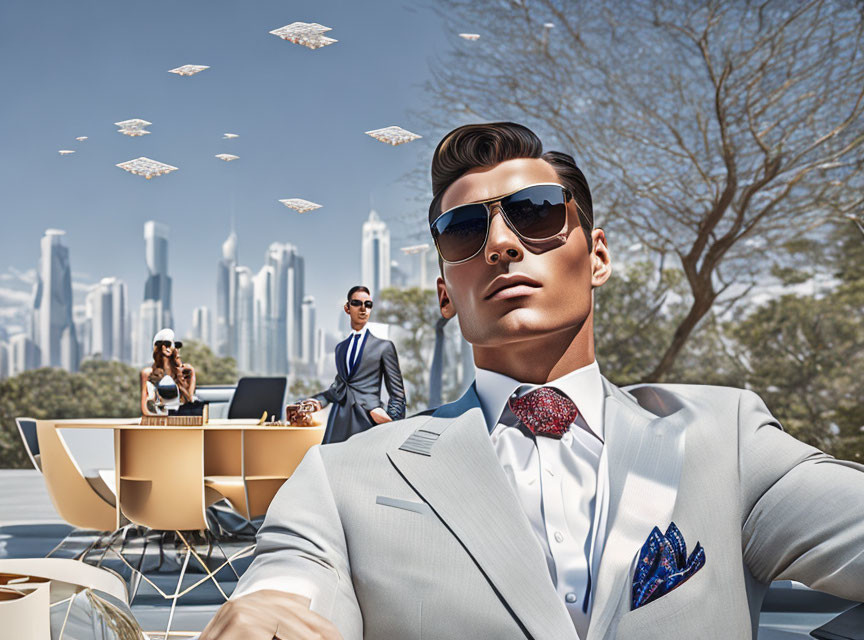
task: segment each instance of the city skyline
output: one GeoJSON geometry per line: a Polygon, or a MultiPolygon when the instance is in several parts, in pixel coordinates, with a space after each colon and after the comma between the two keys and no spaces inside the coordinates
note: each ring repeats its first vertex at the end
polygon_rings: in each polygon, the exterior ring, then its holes
{"type": "Polygon", "coordinates": [[[143,16],[132,7],[76,7],[52,1],[49,7],[7,6],[0,9],[0,67],[8,92],[0,111],[0,131],[16,155],[0,158],[0,208],[14,230],[0,238],[0,302],[5,317],[13,314],[29,285],[16,280],[34,267],[34,243],[45,228],[64,228],[73,259],[73,293],[79,306],[86,288],[109,276],[125,281],[132,310],[140,305],[147,275],[141,271],[140,229],[146,219],[167,225],[171,231],[172,312],[178,333],[190,332],[194,308],[214,305],[210,283],[221,243],[234,225],[243,240],[238,262],[252,265],[274,240],[299,246],[307,262],[307,290],[316,297],[319,325],[335,331],[343,293],[360,277],[360,247],[356,239],[371,207],[394,228],[394,245],[416,242],[411,235],[425,217],[415,184],[405,177],[427,163],[434,135],[421,127],[411,112],[422,106],[422,85],[430,59],[448,45],[437,18],[419,3],[380,3],[370,7],[348,2],[297,2],[289,8],[273,0],[240,7],[221,1],[207,4],[208,29],[200,29],[200,8],[156,1],[143,16]],[[313,52],[272,37],[267,31],[295,20],[318,21],[340,28],[340,43],[313,52]],[[180,168],[150,181],[121,171],[114,165],[144,155],[180,168]],[[363,133],[396,123],[424,135],[423,139],[393,148],[363,133]],[[150,135],[135,137],[118,134],[114,122],[146,117],[150,135]],[[279,198],[307,198],[323,206],[302,215],[279,204],[279,198]],[[166,72],[190,59],[210,65],[206,72],[186,78],[166,72]],[[237,155],[240,159],[226,164],[212,156],[221,152],[237,155]],[[160,48],[147,47],[154,31],[162,34],[160,48]],[[134,58],[113,52],[148,50],[148,55],[134,58]],[[22,57],[29,59],[27,71],[12,62],[22,57]],[[58,156],[59,148],[75,149],[76,154],[58,156]],[[168,11],[173,19],[167,22],[158,17],[168,11]],[[240,136],[225,140],[226,131],[240,136]]]}

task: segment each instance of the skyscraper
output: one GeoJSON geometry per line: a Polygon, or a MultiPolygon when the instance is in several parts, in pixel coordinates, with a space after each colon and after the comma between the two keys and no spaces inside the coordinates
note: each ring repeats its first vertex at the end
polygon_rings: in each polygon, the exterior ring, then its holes
{"type": "Polygon", "coordinates": [[[235,356],[236,329],[236,276],[238,239],[236,233],[232,232],[222,245],[222,258],[219,262],[217,269],[216,336],[215,350],[218,355],[225,356],[235,356]]]}
{"type": "Polygon", "coordinates": [[[252,274],[250,269],[239,265],[235,270],[237,282],[236,291],[236,351],[235,356],[240,373],[250,373],[254,371],[254,291],[252,274]]]}
{"type": "Polygon", "coordinates": [[[153,221],[149,221],[144,224],[145,258],[148,274],[145,284],[144,299],[139,310],[138,345],[137,364],[144,364],[150,359],[152,352],[151,338],[162,328],[173,328],[173,317],[171,301],[171,279],[168,275],[168,244],[169,230],[166,225],[153,221]]]}
{"type": "Polygon", "coordinates": [[[0,342],[0,380],[3,380],[10,376],[10,356],[11,354],[9,346],[6,342],[0,342]]]}
{"type": "Polygon", "coordinates": [[[312,370],[316,362],[316,319],[315,298],[310,295],[304,297],[302,304],[302,345],[300,359],[312,370]]]}
{"type": "Polygon", "coordinates": [[[295,246],[287,243],[274,242],[268,248],[265,260],[267,265],[271,266],[273,270],[271,293],[272,332],[270,342],[273,359],[271,373],[283,375],[289,373],[291,361],[295,359],[301,343],[302,303],[305,288],[304,277],[304,263],[295,246]]]}
{"type": "Polygon", "coordinates": [[[11,337],[9,341],[9,376],[15,376],[27,370],[40,367],[41,357],[38,347],[26,334],[22,333],[11,337]]]}
{"type": "Polygon", "coordinates": [[[114,277],[105,277],[88,292],[85,305],[86,323],[89,334],[86,353],[88,357],[98,355],[104,360],[116,360],[126,362],[130,360],[131,353],[129,337],[129,322],[127,306],[127,289],[125,283],[114,277]]]}
{"type": "Polygon", "coordinates": [[[254,335],[252,361],[252,371],[256,373],[274,373],[275,347],[276,337],[273,329],[276,318],[274,312],[274,290],[275,270],[273,266],[265,264],[253,278],[253,298],[254,304],[253,313],[254,335]]]}
{"type": "Polygon", "coordinates": [[[376,211],[372,210],[367,220],[362,226],[361,271],[362,284],[369,288],[373,299],[377,297],[381,290],[390,287],[390,268],[391,264],[390,247],[390,234],[387,226],[379,217],[376,211]]]}
{"type": "Polygon", "coordinates": [[[71,271],[68,248],[63,244],[64,231],[49,228],[41,240],[41,254],[33,296],[32,337],[41,354],[41,366],[62,367],[71,371],[76,371],[79,363],[79,348],[73,318],[73,302],[71,280],[71,271]]]}
{"type": "Polygon", "coordinates": [[[212,346],[211,323],[211,317],[209,308],[205,306],[198,306],[193,311],[192,328],[191,337],[207,346],[212,346]]]}

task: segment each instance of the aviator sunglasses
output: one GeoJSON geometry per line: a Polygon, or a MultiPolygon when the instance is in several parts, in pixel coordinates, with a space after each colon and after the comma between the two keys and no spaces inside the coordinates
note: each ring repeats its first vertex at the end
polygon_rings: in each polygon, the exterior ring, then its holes
{"type": "Polygon", "coordinates": [[[445,211],[430,224],[431,233],[441,259],[450,264],[466,262],[480,253],[487,244],[493,205],[498,204],[505,223],[522,241],[537,242],[551,239],[565,230],[567,219],[566,203],[573,197],[563,185],[551,183],[543,183],[528,186],[512,193],[479,202],[460,205],[445,211]]]}
{"type": "Polygon", "coordinates": [[[363,301],[355,299],[349,301],[350,306],[355,307],[365,306],[366,309],[373,309],[373,301],[369,300],[363,301]]]}
{"type": "Polygon", "coordinates": [[[160,348],[163,347],[173,347],[177,349],[181,349],[183,344],[181,341],[175,341],[173,342],[169,340],[164,340],[162,341],[156,341],[155,346],[160,348]]]}

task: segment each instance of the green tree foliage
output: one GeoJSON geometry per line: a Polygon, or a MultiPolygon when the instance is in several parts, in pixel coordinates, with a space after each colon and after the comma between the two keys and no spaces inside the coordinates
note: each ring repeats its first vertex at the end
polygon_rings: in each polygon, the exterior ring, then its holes
{"type": "Polygon", "coordinates": [[[128,365],[113,361],[90,360],[83,363],[79,372],[73,374],[58,368],[42,368],[24,372],[16,376],[0,382],[0,467],[27,468],[30,464],[20,439],[15,422],[15,417],[29,417],[39,419],[53,418],[58,419],[92,417],[135,417],[140,415],[140,391],[138,370],[128,365]]]}
{"type": "Polygon", "coordinates": [[[416,288],[406,289],[385,289],[379,295],[379,307],[376,311],[378,321],[398,326],[399,330],[394,340],[399,354],[400,365],[406,389],[408,414],[426,409],[428,405],[429,375],[429,366],[431,362],[431,349],[434,345],[435,337],[435,323],[440,318],[435,291],[416,288]]]}
{"type": "Polygon", "coordinates": [[[206,344],[195,341],[184,341],[181,356],[183,362],[191,365],[195,368],[197,385],[235,385],[239,377],[235,358],[217,356],[206,344]]]}

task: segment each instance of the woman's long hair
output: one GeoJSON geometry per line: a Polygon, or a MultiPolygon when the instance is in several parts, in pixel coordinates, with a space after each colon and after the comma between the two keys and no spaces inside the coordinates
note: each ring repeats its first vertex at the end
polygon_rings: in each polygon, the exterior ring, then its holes
{"type": "Polygon", "coordinates": [[[161,347],[154,345],[153,356],[153,363],[150,375],[148,379],[153,385],[158,385],[159,381],[167,374],[173,379],[178,388],[179,393],[183,402],[192,402],[192,396],[190,392],[191,380],[191,371],[183,365],[177,349],[172,347],[171,356],[166,358],[163,354],[161,347]]]}

